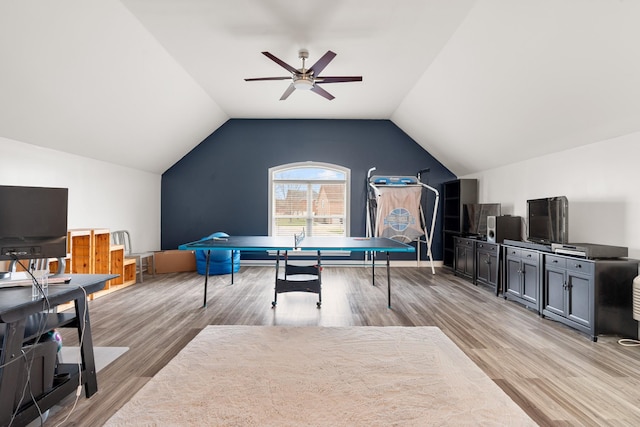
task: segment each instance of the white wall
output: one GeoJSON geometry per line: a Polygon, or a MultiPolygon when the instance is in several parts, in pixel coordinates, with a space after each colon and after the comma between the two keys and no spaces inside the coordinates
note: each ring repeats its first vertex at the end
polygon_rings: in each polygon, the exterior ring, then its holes
{"type": "Polygon", "coordinates": [[[474,174],[463,177],[479,179],[479,198],[481,203],[502,202],[502,213],[526,217],[526,199],[565,195],[569,201],[569,242],[575,242],[605,244],[628,247],[630,258],[640,258],[640,132],[620,137],[474,174]]]}
{"type": "Polygon", "coordinates": [[[14,185],[64,187],[69,189],[68,225],[69,229],[78,228],[107,228],[111,230],[128,229],[131,233],[133,251],[160,250],[160,197],[161,175],[141,171],[36,146],[0,137],[0,185],[14,185]]]}

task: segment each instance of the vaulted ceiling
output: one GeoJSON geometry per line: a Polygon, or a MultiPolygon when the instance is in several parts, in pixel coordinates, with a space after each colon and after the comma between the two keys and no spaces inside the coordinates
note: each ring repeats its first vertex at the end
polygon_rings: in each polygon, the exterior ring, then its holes
{"type": "Polygon", "coordinates": [[[458,176],[638,131],[640,127],[640,2],[629,0],[400,0],[327,0],[323,1],[247,0],[221,1],[195,0],[0,0],[0,136],[160,174],[230,118],[390,119],[458,176]],[[260,53],[266,51],[299,69],[298,50],[309,50],[308,67],[329,50],[337,54],[321,74],[335,76],[363,75],[363,82],[326,84],[322,87],[336,97],[330,101],[309,91],[295,91],[286,101],[279,100],[289,81],[244,82],[249,77],[287,76],[289,72],[260,53]]]}

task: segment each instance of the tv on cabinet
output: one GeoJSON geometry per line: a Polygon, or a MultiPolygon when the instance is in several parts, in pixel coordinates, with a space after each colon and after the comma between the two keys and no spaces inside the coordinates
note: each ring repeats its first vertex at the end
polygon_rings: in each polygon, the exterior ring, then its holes
{"type": "Polygon", "coordinates": [[[480,236],[487,236],[487,216],[501,216],[501,203],[484,203],[482,204],[464,204],[464,225],[463,229],[466,234],[480,236]]]}
{"type": "Polygon", "coordinates": [[[9,186],[0,186],[0,260],[66,257],[66,249],[68,197],[68,189],[64,188],[9,186]]]}
{"type": "Polygon", "coordinates": [[[568,199],[564,196],[553,197],[527,200],[528,226],[528,240],[536,243],[547,244],[555,243],[568,244],[568,199]]]}

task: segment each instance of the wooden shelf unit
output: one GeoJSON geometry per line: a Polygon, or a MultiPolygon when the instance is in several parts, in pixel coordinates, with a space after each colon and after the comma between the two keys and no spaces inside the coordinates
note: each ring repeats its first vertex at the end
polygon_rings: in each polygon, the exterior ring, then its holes
{"type": "Polygon", "coordinates": [[[70,264],[70,274],[91,274],[93,257],[92,250],[92,236],[91,229],[70,229],[67,234],[67,252],[71,255],[70,264]]]}
{"type": "Polygon", "coordinates": [[[73,229],[68,231],[68,239],[67,243],[69,254],[66,272],[80,274],[117,274],[120,276],[107,281],[103,290],[94,293],[90,296],[91,300],[131,285],[136,284],[136,272],[135,259],[126,258],[124,245],[111,245],[111,234],[109,229],[103,228],[88,228],[86,229],[73,229]]]}
{"type": "Polygon", "coordinates": [[[91,236],[92,252],[93,258],[91,264],[91,274],[107,274],[111,273],[111,265],[110,260],[111,252],[110,233],[109,229],[91,229],[91,236]]]}

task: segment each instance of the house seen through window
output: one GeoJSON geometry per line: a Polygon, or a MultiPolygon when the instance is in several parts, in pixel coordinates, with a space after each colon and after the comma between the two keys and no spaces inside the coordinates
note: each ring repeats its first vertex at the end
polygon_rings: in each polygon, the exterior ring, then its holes
{"type": "Polygon", "coordinates": [[[304,229],[307,236],[349,236],[349,188],[350,174],[349,170],[337,165],[313,162],[304,162],[277,166],[269,170],[270,184],[270,216],[269,234],[276,236],[291,236],[296,233],[300,233],[304,229]]]}

